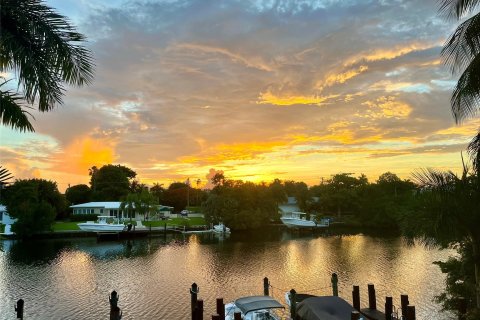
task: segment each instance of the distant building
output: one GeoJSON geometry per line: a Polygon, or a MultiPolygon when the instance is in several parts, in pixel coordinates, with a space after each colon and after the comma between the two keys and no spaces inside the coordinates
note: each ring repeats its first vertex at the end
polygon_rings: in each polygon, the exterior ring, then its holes
{"type": "MultiPolygon", "coordinates": [[[[128,213],[122,211],[121,206],[121,202],[115,201],[117,202],[91,202],[69,206],[73,209],[73,214],[93,214],[106,216],[110,216],[122,219],[128,218],[128,213]]],[[[173,207],[158,205],[155,213],[153,218],[151,213],[150,219],[158,218],[158,216],[170,217],[173,207]]],[[[132,219],[138,220],[143,219],[143,215],[139,215],[138,213],[135,213],[135,217],[132,219]]]]}
{"type": "Polygon", "coordinates": [[[6,206],[2,205],[0,205],[0,223],[3,224],[8,225],[6,224],[11,224],[15,223],[16,219],[11,218],[8,214],[6,206]]]}

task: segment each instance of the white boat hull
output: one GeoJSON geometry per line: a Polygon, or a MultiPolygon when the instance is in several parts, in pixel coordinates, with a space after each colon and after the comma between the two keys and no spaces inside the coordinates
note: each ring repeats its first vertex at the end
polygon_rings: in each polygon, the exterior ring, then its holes
{"type": "Polygon", "coordinates": [[[281,220],[288,228],[315,228],[328,227],[328,224],[322,223],[317,223],[314,221],[288,217],[282,217],[281,220]]]}
{"type": "Polygon", "coordinates": [[[121,224],[108,224],[88,223],[81,223],[77,224],[80,229],[84,231],[97,232],[119,232],[124,230],[125,229],[125,225],[121,224]]]}

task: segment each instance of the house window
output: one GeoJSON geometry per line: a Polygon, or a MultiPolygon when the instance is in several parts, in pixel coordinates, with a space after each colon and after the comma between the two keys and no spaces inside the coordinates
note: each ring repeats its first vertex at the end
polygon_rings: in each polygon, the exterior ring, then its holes
{"type": "Polygon", "coordinates": [[[103,214],[103,209],[100,209],[100,214],[103,214]]]}
{"type": "Polygon", "coordinates": [[[93,214],[94,213],[94,209],[90,209],[90,213],[93,214]]]}
{"type": "Polygon", "coordinates": [[[0,221],[3,221],[3,211],[0,211],[0,221]]]}

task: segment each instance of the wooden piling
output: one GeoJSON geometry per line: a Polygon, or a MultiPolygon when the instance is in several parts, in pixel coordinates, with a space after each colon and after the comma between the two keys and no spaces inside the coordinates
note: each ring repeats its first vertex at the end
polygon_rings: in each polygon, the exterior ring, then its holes
{"type": "Polygon", "coordinates": [[[203,320],[203,316],[204,308],[203,300],[202,299],[198,299],[196,305],[194,313],[195,313],[195,320],[203,320]]]}
{"type": "Polygon", "coordinates": [[[415,307],[416,306],[409,305],[407,306],[407,310],[406,319],[409,320],[416,320],[415,307]]]}
{"type": "Polygon", "coordinates": [[[402,316],[406,317],[407,313],[407,307],[409,304],[408,295],[401,295],[401,304],[402,316]]]}
{"type": "Polygon", "coordinates": [[[110,320],[121,320],[122,316],[122,312],[118,306],[114,307],[112,307],[110,311],[110,320]]]}
{"type": "Polygon", "coordinates": [[[360,291],[359,286],[353,286],[352,297],[353,306],[356,310],[360,310],[360,291]]]}
{"type": "Polygon", "coordinates": [[[467,311],[467,305],[466,300],[464,297],[460,297],[457,302],[458,316],[458,320],[465,320],[467,311]]]}
{"type": "Polygon", "coordinates": [[[393,298],[391,297],[386,297],[385,308],[385,319],[388,320],[392,320],[393,306],[393,298]]]}
{"type": "Polygon", "coordinates": [[[241,313],[239,312],[235,312],[234,315],[234,320],[242,320],[241,315],[241,313]]]}
{"type": "Polygon", "coordinates": [[[191,299],[191,312],[192,320],[196,320],[195,317],[195,309],[197,305],[197,297],[199,290],[199,288],[197,284],[195,283],[193,283],[190,289],[191,299]]]}
{"type": "Polygon", "coordinates": [[[263,280],[264,291],[264,295],[267,296],[269,296],[269,281],[267,277],[266,276],[263,280]]]}
{"type": "Polygon", "coordinates": [[[369,309],[374,310],[376,310],[376,295],[375,291],[374,284],[368,284],[368,293],[369,305],[369,309]]]}
{"type": "Polygon", "coordinates": [[[357,311],[352,311],[351,314],[351,320],[359,320],[360,318],[360,313],[357,311]]]}
{"type": "Polygon", "coordinates": [[[333,273],[331,277],[332,289],[332,295],[334,296],[338,296],[338,277],[336,273],[333,273]]]}
{"type": "Polygon", "coordinates": [[[223,300],[223,298],[217,298],[216,301],[216,311],[219,316],[218,320],[225,320],[225,306],[223,300]]]}
{"type": "Polygon", "coordinates": [[[16,304],[15,309],[16,315],[18,320],[19,319],[23,319],[24,309],[24,301],[23,299],[19,299],[16,304]]]}
{"type": "Polygon", "coordinates": [[[296,315],[296,291],[293,289],[291,289],[290,292],[290,298],[289,296],[290,302],[290,307],[291,319],[295,319],[296,315]]]}

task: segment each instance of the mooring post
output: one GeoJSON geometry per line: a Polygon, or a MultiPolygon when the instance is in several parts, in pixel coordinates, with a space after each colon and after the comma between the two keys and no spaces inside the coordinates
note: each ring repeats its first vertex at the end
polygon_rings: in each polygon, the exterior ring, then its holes
{"type": "Polygon", "coordinates": [[[465,320],[467,310],[467,306],[466,299],[463,297],[459,297],[461,298],[458,298],[457,306],[458,310],[458,319],[461,320],[465,320]]]}
{"type": "Polygon", "coordinates": [[[164,226],[164,234],[166,234],[167,228],[167,223],[165,223],[164,226]]]}
{"type": "Polygon", "coordinates": [[[119,295],[114,289],[111,293],[110,298],[109,296],[110,307],[113,308],[118,306],[119,295]]]}
{"type": "Polygon", "coordinates": [[[198,298],[195,310],[195,316],[196,314],[195,320],[203,320],[203,316],[204,308],[203,300],[198,298]]]}
{"type": "Polygon", "coordinates": [[[293,289],[291,289],[290,292],[290,297],[289,295],[290,303],[290,307],[291,319],[295,319],[296,315],[296,291],[293,289]]]}
{"type": "Polygon", "coordinates": [[[242,320],[241,315],[241,313],[239,312],[235,312],[234,315],[234,320],[242,320]]]}
{"type": "Polygon", "coordinates": [[[416,320],[415,306],[409,305],[407,307],[407,315],[406,319],[409,320],[416,320]]]}
{"type": "Polygon", "coordinates": [[[121,320],[122,316],[122,312],[118,306],[114,307],[112,307],[110,311],[110,320],[121,320]]]}
{"type": "Polygon", "coordinates": [[[391,297],[386,297],[385,306],[385,320],[392,320],[393,306],[393,298],[391,297]]]}
{"type": "Polygon", "coordinates": [[[24,309],[24,301],[23,299],[19,299],[16,304],[15,309],[17,315],[17,319],[23,319],[24,309]]]}
{"type": "Polygon", "coordinates": [[[225,306],[223,300],[223,298],[217,298],[216,301],[216,311],[219,316],[218,320],[225,320],[225,306]]]}
{"type": "Polygon", "coordinates": [[[401,304],[402,316],[406,317],[407,315],[407,307],[409,304],[408,295],[401,295],[401,304]]]}
{"type": "Polygon", "coordinates": [[[195,283],[193,283],[190,289],[191,299],[191,310],[192,320],[195,320],[195,310],[197,303],[197,295],[199,291],[199,288],[197,284],[195,283]]]}
{"type": "Polygon", "coordinates": [[[356,310],[360,310],[360,291],[359,286],[353,286],[352,296],[353,306],[356,310]]]}
{"type": "Polygon", "coordinates": [[[360,313],[357,311],[351,311],[351,320],[359,320],[360,318],[360,313]]]}
{"type": "Polygon", "coordinates": [[[264,295],[267,296],[269,296],[269,281],[267,277],[266,276],[263,280],[264,291],[264,295]]]}
{"type": "Polygon", "coordinates": [[[376,310],[376,295],[375,291],[374,284],[368,284],[368,291],[369,305],[369,309],[376,310]]]}
{"type": "Polygon", "coordinates": [[[332,288],[332,292],[333,296],[338,296],[338,277],[336,273],[333,273],[331,277],[332,288]]]}

